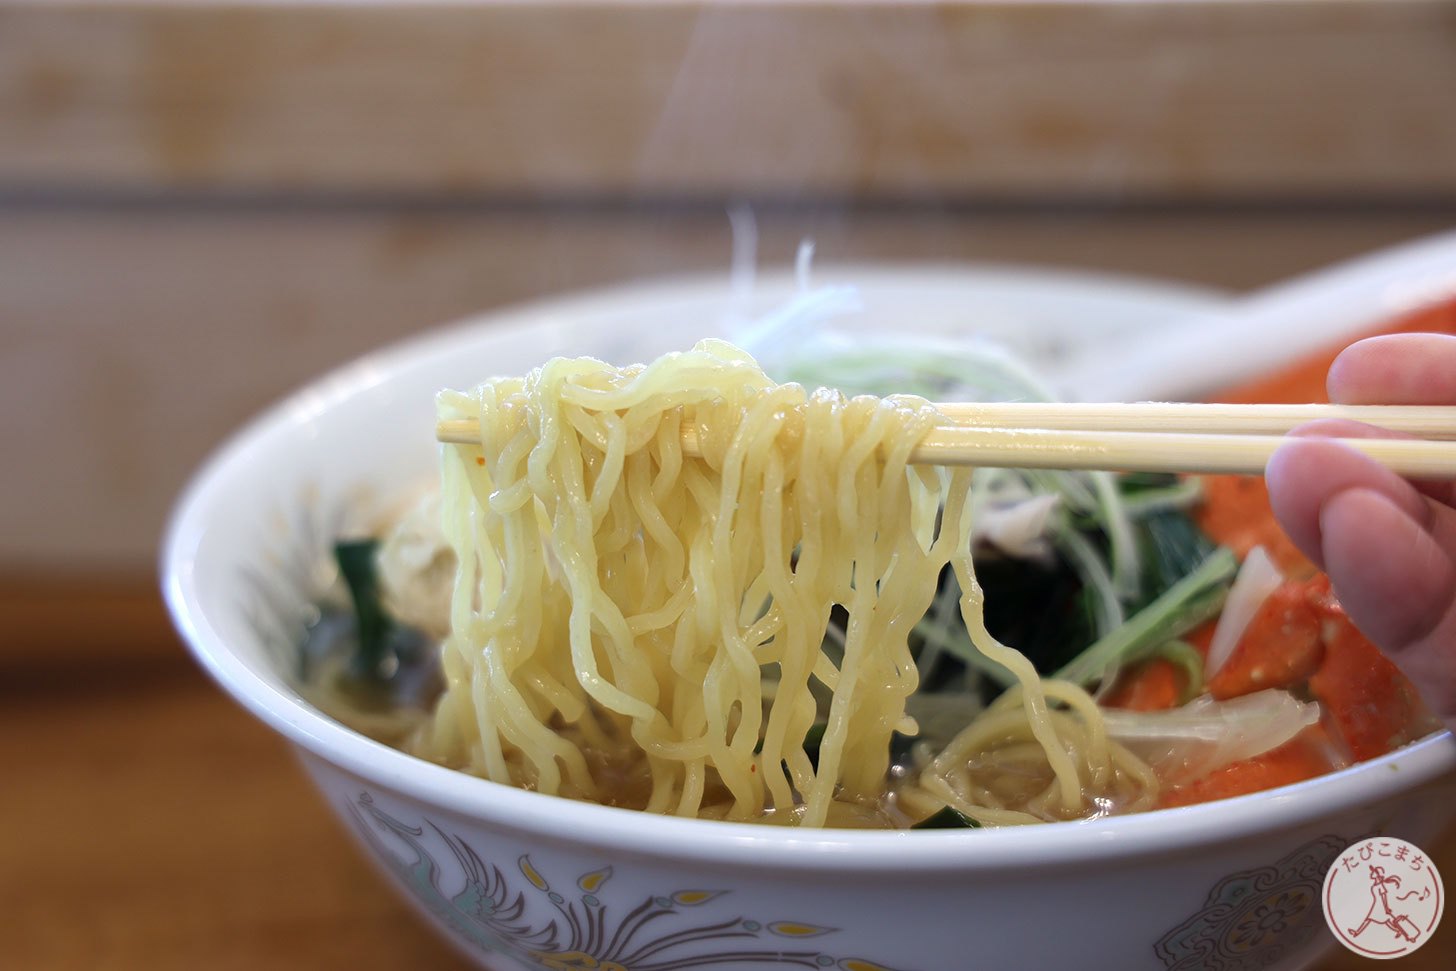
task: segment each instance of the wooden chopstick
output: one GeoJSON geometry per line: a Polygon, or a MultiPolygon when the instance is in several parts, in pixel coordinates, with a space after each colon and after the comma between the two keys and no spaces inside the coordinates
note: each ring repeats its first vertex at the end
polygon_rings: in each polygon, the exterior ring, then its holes
{"type": "MultiPolygon", "coordinates": [[[[1456,479],[1456,422],[1456,408],[1429,406],[1242,405],[1163,403],[1129,404],[947,403],[936,406],[955,423],[933,428],[910,453],[912,463],[1018,468],[1160,472],[1260,474],[1272,453],[1284,440],[1282,433],[1318,418],[1349,419],[1416,436],[1422,439],[1337,439],[1347,446],[1361,451],[1400,475],[1428,479],[1456,479]]],[[[479,442],[479,425],[470,421],[447,421],[437,425],[437,438],[445,443],[470,444],[479,442]]],[[[684,451],[699,454],[696,430],[683,428],[684,451]]]]}
{"type": "Polygon", "coordinates": [[[1096,431],[1128,431],[1278,435],[1315,420],[1340,419],[1355,421],[1431,440],[1456,440],[1456,407],[1422,406],[1299,404],[1288,405],[1268,404],[1171,403],[1153,402],[1125,403],[980,403],[954,402],[936,404],[941,413],[958,424],[1000,428],[1033,428],[1096,431]]]}
{"type": "MultiPolygon", "coordinates": [[[[917,464],[974,465],[993,467],[1148,472],[1213,473],[1261,475],[1272,453],[1288,439],[1281,435],[1243,435],[1154,432],[1092,432],[1055,429],[989,429],[946,426],[932,429],[911,453],[910,461],[917,464]]],[[[1365,439],[1332,439],[1362,452],[1402,476],[1425,479],[1456,479],[1456,443],[1415,439],[1365,439]]]]}

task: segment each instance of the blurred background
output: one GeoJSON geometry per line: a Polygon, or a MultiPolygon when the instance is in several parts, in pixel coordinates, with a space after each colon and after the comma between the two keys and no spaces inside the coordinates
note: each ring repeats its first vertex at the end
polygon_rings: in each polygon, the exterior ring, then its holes
{"type": "Polygon", "coordinates": [[[0,450],[7,467],[0,517],[0,567],[25,574],[150,575],[165,509],[203,455],[249,415],[323,369],[401,336],[484,309],[577,288],[691,271],[727,274],[730,248],[726,208],[748,202],[760,219],[762,263],[787,267],[802,236],[817,240],[819,260],[1017,261],[1156,276],[1240,290],[1456,223],[1456,7],[1422,0],[1120,3],[842,2],[364,2],[0,3],[0,450]]]}
{"type": "Polygon", "coordinates": [[[322,370],[411,333],[493,307],[582,288],[682,273],[728,274],[730,206],[749,204],[759,220],[761,266],[788,266],[802,237],[817,241],[819,261],[1019,262],[1156,277],[1239,291],[1456,224],[1456,4],[1439,0],[1198,0],[1131,2],[540,0],[192,0],[0,0],[0,649],[0,761],[27,759],[14,799],[0,799],[0,910],[25,918],[18,967],[193,967],[225,945],[278,941],[277,966],[336,967],[394,952],[449,958],[370,880],[285,768],[280,747],[201,684],[166,623],[154,585],[156,549],[171,500],[206,453],[249,416],[322,370]],[[259,839],[256,860],[300,853],[338,855],[282,895],[326,904],[291,923],[272,914],[247,862],[231,861],[221,899],[168,896],[281,786],[301,808],[259,839]],[[101,872],[117,901],[66,948],[44,893],[101,872]],[[186,779],[132,750],[145,743],[204,764],[186,779]],[[301,962],[295,949],[331,919],[352,928],[301,962]],[[173,882],[133,895],[143,851],[173,882]],[[96,735],[98,720],[139,734],[96,735]]]}

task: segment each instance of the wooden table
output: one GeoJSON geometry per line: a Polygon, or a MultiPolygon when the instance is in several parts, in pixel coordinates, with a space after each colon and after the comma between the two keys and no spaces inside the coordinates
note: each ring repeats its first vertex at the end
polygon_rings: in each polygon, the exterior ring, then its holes
{"type": "MultiPolygon", "coordinates": [[[[0,967],[19,969],[329,969],[464,968],[468,965],[419,922],[355,851],[303,776],[283,742],[226,698],[186,656],[155,595],[142,584],[86,583],[48,584],[0,579],[0,758],[0,923],[0,967]]],[[[1433,942],[1398,965],[1404,971],[1448,969],[1456,962],[1456,916],[1449,915],[1433,942]]],[[[1456,886],[1456,841],[1448,838],[1432,854],[1456,886]]],[[[1370,965],[1341,952],[1321,965],[1321,971],[1350,971],[1370,965]]]]}

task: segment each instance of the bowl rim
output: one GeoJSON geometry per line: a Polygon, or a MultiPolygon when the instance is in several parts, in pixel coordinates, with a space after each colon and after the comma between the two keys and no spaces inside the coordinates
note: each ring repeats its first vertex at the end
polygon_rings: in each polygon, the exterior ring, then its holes
{"type": "MultiPolygon", "coordinates": [[[[192,566],[211,492],[243,465],[254,448],[306,421],[412,359],[428,356],[480,331],[526,330],[580,308],[722,283],[722,277],[702,275],[592,290],[477,315],[388,345],[325,373],[263,411],[224,441],[197,470],[181,492],[166,527],[160,558],[161,587],[172,621],[202,668],[238,703],[298,747],[366,782],[485,826],[580,845],[611,845],[622,853],[754,869],[792,867],[797,870],[911,870],[928,873],[1039,865],[1058,866],[1195,848],[1304,824],[1360,804],[1387,799],[1456,771],[1456,738],[1444,729],[1390,754],[1303,782],[1210,803],[1086,821],[970,831],[879,831],[793,828],[659,816],[526,791],[461,773],[400,752],[352,731],[264,679],[234,653],[203,611],[192,566]]],[[[1134,277],[1005,265],[903,264],[903,268],[953,272],[966,278],[1012,274],[1028,279],[1046,277],[1136,287],[1216,301],[1217,291],[1134,277]]],[[[898,264],[871,264],[881,272],[898,264]]]]}

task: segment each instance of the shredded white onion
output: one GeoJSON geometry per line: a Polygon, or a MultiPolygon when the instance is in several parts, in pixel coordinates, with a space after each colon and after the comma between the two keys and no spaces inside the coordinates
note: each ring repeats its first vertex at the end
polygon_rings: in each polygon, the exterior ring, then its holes
{"type": "Polygon", "coordinates": [[[1247,628],[1267,598],[1284,582],[1284,578],[1262,546],[1256,546],[1248,553],[1232,585],[1212,638],[1205,664],[1205,678],[1214,677],[1231,656],[1247,628]]]}
{"type": "Polygon", "coordinates": [[[1281,689],[1268,689],[1220,702],[1205,696],[1176,709],[1147,712],[1107,709],[1104,713],[1108,734],[1149,763],[1165,785],[1178,785],[1237,762],[1263,754],[1285,744],[1305,728],[1318,722],[1320,715],[1319,704],[1302,702],[1281,689]]]}

